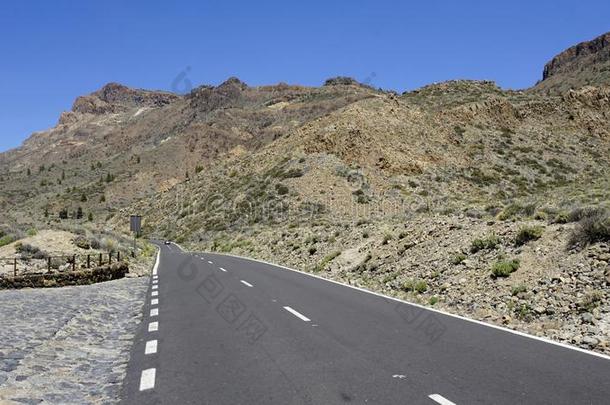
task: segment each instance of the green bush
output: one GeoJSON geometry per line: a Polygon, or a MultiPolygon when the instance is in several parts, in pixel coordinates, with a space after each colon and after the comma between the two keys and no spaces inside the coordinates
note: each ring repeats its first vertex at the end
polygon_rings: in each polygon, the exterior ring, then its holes
{"type": "Polygon", "coordinates": [[[526,226],[521,228],[520,228],[515,239],[515,245],[520,246],[530,241],[536,240],[540,238],[544,232],[544,228],[541,226],[526,226]]]}
{"type": "Polygon", "coordinates": [[[556,213],[552,221],[554,223],[561,224],[565,224],[569,222],[570,222],[570,215],[569,213],[564,211],[559,211],[561,212],[556,213]]]}
{"type": "Polygon", "coordinates": [[[466,255],[462,253],[458,253],[452,258],[451,263],[455,265],[458,265],[462,263],[466,260],[467,256],[466,255]]]}
{"type": "Polygon", "coordinates": [[[0,238],[0,247],[7,245],[13,242],[14,241],[13,237],[9,235],[6,235],[0,238]]]}
{"type": "Polygon", "coordinates": [[[402,289],[407,292],[411,292],[424,293],[428,288],[427,284],[424,280],[418,279],[420,280],[409,280],[405,281],[402,285],[402,289]]]}
{"type": "Polygon", "coordinates": [[[508,277],[512,273],[518,269],[520,265],[519,261],[515,259],[508,261],[500,261],[495,263],[492,267],[491,271],[492,277],[496,278],[501,277],[508,277]]]}
{"type": "Polygon", "coordinates": [[[598,207],[579,207],[572,210],[568,215],[568,222],[577,222],[587,218],[593,218],[605,215],[607,214],[606,210],[602,208],[598,207]]]}
{"type": "Polygon", "coordinates": [[[341,254],[341,252],[339,251],[334,251],[323,258],[321,262],[316,265],[313,270],[315,272],[319,272],[326,269],[327,265],[333,260],[341,254]]]}
{"type": "Polygon", "coordinates": [[[284,195],[288,194],[289,190],[289,188],[285,185],[281,183],[279,183],[275,185],[276,191],[278,195],[284,195]]]}
{"type": "Polygon", "coordinates": [[[571,233],[569,243],[572,246],[585,246],[589,244],[605,241],[610,241],[610,215],[605,211],[597,211],[581,219],[576,227],[571,233]]]}
{"type": "Polygon", "coordinates": [[[519,295],[517,294],[523,293],[527,291],[527,288],[523,285],[516,285],[518,286],[513,286],[511,290],[511,295],[514,296],[519,295]]]}
{"type": "Polygon", "coordinates": [[[472,243],[470,249],[472,253],[475,253],[482,250],[488,250],[495,249],[501,242],[500,238],[493,234],[492,235],[482,238],[475,239],[472,243]]]}
{"type": "Polygon", "coordinates": [[[604,296],[603,292],[599,290],[593,290],[595,291],[590,291],[584,294],[584,296],[578,304],[578,308],[583,312],[590,312],[594,309],[598,307],[603,302],[604,296]]]}
{"type": "Polygon", "coordinates": [[[27,236],[31,237],[36,236],[38,232],[35,228],[32,228],[30,229],[26,232],[27,236]]]}

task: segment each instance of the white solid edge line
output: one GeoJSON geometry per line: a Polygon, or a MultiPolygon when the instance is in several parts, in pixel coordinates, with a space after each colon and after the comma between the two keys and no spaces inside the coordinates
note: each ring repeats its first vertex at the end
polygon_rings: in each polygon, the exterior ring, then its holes
{"type": "Polygon", "coordinates": [[[220,270],[224,272],[227,272],[227,270],[221,267],[219,267],[220,270]]]}
{"type": "Polygon", "coordinates": [[[142,371],[140,383],[140,391],[148,390],[154,388],[155,384],[156,369],[154,368],[150,368],[152,369],[147,369],[142,371]]]}
{"type": "Polygon", "coordinates": [[[159,310],[158,308],[154,308],[150,310],[150,317],[158,316],[159,314],[159,310]]]}
{"type": "Polygon", "coordinates": [[[157,340],[151,340],[146,342],[145,351],[145,355],[156,354],[157,352],[157,348],[158,344],[157,340]]]}
{"type": "Polygon", "coordinates": [[[159,300],[155,298],[156,299],[152,299],[151,301],[151,305],[158,305],[159,301],[159,300]]]}
{"type": "Polygon", "coordinates": [[[284,306],[283,308],[287,311],[289,312],[300,319],[306,322],[310,322],[310,319],[300,313],[288,306],[284,306]]]}
{"type": "Polygon", "coordinates": [[[153,285],[152,288],[152,290],[157,290],[158,289],[158,285],[153,285]]]}
{"type": "Polygon", "coordinates": [[[429,398],[438,403],[442,405],[456,405],[455,403],[445,398],[439,394],[431,394],[433,395],[429,395],[429,398]]]}
{"type": "Polygon", "coordinates": [[[213,264],[213,262],[212,261],[208,261],[209,264],[213,264]]]}
{"type": "Polygon", "coordinates": [[[310,277],[315,278],[377,296],[387,299],[416,307],[425,310],[451,317],[513,334],[575,351],[601,358],[606,360],[610,360],[610,356],[574,346],[565,343],[554,341],[550,339],[536,336],[523,332],[477,320],[454,314],[440,310],[431,308],[418,304],[410,302],[397,298],[388,296],[375,292],[319,276],[294,269],[281,265],[275,264],[265,261],[232,254],[222,254],[211,252],[203,252],[207,254],[216,254],[216,255],[233,257],[265,264],[270,266],[295,272],[310,277]]]}
{"type": "Polygon", "coordinates": [[[154,332],[158,331],[159,325],[159,323],[155,321],[156,322],[150,322],[148,328],[148,332],[154,332]]]}
{"type": "Polygon", "coordinates": [[[155,276],[158,274],[158,270],[160,259],[160,249],[158,249],[156,261],[152,271],[153,276],[155,276]]]}
{"type": "Polygon", "coordinates": [[[178,244],[174,242],[171,243],[176,246],[179,249],[184,252],[185,252],[187,251],[178,244]]]}
{"type": "Polygon", "coordinates": [[[158,291],[152,291],[151,294],[152,297],[154,297],[158,296],[158,291]]]}
{"type": "Polygon", "coordinates": [[[239,281],[248,287],[253,287],[253,285],[244,280],[241,280],[239,281]]]}

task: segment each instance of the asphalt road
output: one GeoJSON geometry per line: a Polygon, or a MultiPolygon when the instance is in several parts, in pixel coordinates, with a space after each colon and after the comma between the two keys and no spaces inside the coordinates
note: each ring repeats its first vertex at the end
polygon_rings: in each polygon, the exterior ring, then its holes
{"type": "Polygon", "coordinates": [[[162,246],[156,276],[152,276],[143,322],[133,347],[122,399],[127,404],[373,404],[610,404],[610,359],[414,306],[272,265],[224,255],[183,253],[177,246],[162,246]]]}

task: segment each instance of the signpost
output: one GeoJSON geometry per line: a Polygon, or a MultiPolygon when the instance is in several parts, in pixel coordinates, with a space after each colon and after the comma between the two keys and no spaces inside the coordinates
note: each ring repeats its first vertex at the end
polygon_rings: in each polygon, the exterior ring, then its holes
{"type": "Polygon", "coordinates": [[[132,255],[134,258],[136,255],[136,244],[137,236],[138,238],[141,234],[141,229],[142,217],[138,215],[131,215],[130,220],[130,229],[134,234],[134,243],[132,255]]]}

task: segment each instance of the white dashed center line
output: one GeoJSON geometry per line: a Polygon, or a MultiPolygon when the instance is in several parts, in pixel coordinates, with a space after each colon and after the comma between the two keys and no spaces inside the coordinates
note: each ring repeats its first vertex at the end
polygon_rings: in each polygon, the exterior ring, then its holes
{"type": "Polygon", "coordinates": [[[284,306],[283,308],[287,311],[289,312],[300,319],[306,322],[310,322],[310,319],[301,314],[295,310],[288,306],[284,306]]]}
{"type": "Polygon", "coordinates": [[[158,322],[150,322],[148,328],[148,332],[154,332],[158,331],[159,326],[158,322]]]}
{"type": "Polygon", "coordinates": [[[152,291],[151,296],[154,297],[158,296],[158,291],[152,291]]]}
{"type": "Polygon", "coordinates": [[[433,395],[429,395],[429,398],[438,403],[442,405],[456,405],[455,403],[449,400],[438,394],[431,394],[433,395]]]}
{"type": "Polygon", "coordinates": [[[248,287],[253,287],[253,285],[244,280],[241,280],[239,281],[248,287]]]}
{"type": "Polygon", "coordinates": [[[224,272],[227,272],[227,270],[221,267],[219,269],[224,272]]]}
{"type": "Polygon", "coordinates": [[[154,368],[150,368],[152,369],[147,369],[142,371],[140,383],[140,391],[148,390],[154,388],[155,384],[156,369],[154,368]]]}
{"type": "Polygon", "coordinates": [[[213,262],[212,261],[208,261],[209,264],[213,264],[213,262]]]}
{"type": "Polygon", "coordinates": [[[152,290],[157,290],[158,288],[158,286],[157,285],[153,285],[152,288],[152,290]]]}
{"type": "Polygon", "coordinates": [[[157,352],[157,348],[158,344],[157,340],[150,340],[152,341],[147,341],[145,349],[145,355],[156,354],[157,352]]]}
{"type": "Polygon", "coordinates": [[[151,301],[151,305],[158,305],[159,301],[158,299],[152,299],[151,301]]]}
{"type": "Polygon", "coordinates": [[[150,310],[150,317],[153,317],[158,316],[159,312],[159,309],[158,308],[154,308],[150,310]]]}

